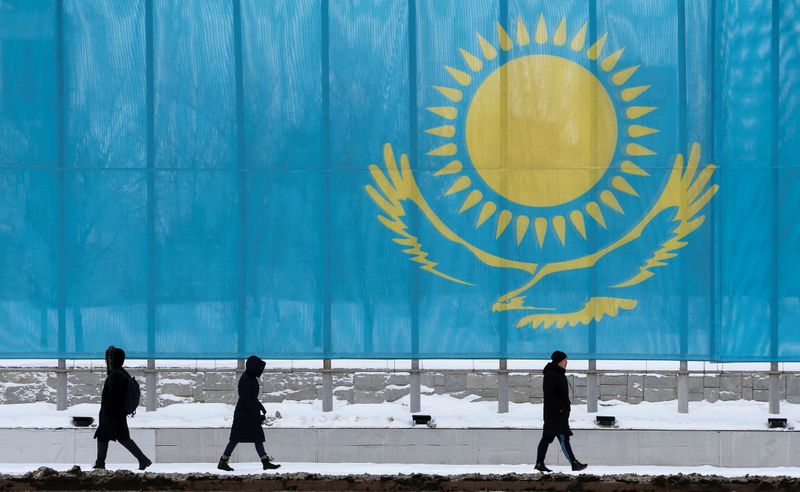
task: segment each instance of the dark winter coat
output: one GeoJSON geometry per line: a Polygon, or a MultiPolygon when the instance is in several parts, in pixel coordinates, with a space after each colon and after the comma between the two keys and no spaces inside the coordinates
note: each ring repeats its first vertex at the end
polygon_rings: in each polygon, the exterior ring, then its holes
{"type": "Polygon", "coordinates": [[[116,348],[111,355],[109,371],[103,388],[97,429],[94,438],[105,441],[125,441],[131,439],[127,424],[126,415],[127,386],[130,375],[122,368],[125,358],[124,350],[116,348]]]}
{"type": "Polygon", "coordinates": [[[266,363],[256,356],[251,356],[246,360],[245,372],[240,378],[238,385],[238,394],[239,398],[236,406],[229,440],[236,442],[265,442],[261,416],[267,412],[258,398],[259,388],[258,378],[263,374],[266,363]]]}
{"type": "Polygon", "coordinates": [[[544,423],[543,432],[544,436],[557,436],[563,434],[568,436],[572,435],[568,421],[570,414],[569,385],[566,376],[566,370],[558,366],[556,363],[550,362],[544,368],[543,394],[544,398],[543,411],[544,423]]]}

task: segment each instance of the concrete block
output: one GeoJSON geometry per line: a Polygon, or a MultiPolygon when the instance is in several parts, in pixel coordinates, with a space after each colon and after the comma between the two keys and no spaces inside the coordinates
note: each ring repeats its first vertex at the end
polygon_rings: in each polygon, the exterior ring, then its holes
{"type": "Polygon", "coordinates": [[[757,390],[753,390],[753,400],[761,402],[768,402],[769,400],[769,391],[767,390],[759,390],[755,389],[757,390]]]}
{"type": "Polygon", "coordinates": [[[333,395],[335,399],[342,401],[346,401],[349,403],[354,403],[354,390],[351,388],[344,388],[340,389],[334,389],[333,395]]]}
{"type": "Polygon", "coordinates": [[[673,375],[668,375],[664,376],[658,375],[644,375],[644,386],[645,390],[650,389],[675,389],[677,385],[677,377],[673,375]]]}
{"type": "MultiPolygon", "coordinates": [[[[206,403],[223,403],[231,405],[235,405],[238,399],[238,396],[236,392],[228,391],[205,391],[203,395],[204,401],[206,403]]],[[[262,394],[263,399],[268,397],[262,394]]]]}
{"type": "Polygon", "coordinates": [[[270,380],[262,383],[261,388],[261,393],[273,393],[285,391],[286,387],[282,380],[270,380]]]}
{"type": "MultiPolygon", "coordinates": [[[[440,373],[429,373],[425,372],[420,375],[421,385],[426,386],[433,388],[439,387],[443,387],[445,383],[445,376],[440,373]]],[[[466,382],[465,387],[466,389],[466,382]]]]}
{"type": "Polygon", "coordinates": [[[508,377],[510,386],[530,386],[531,382],[531,377],[530,373],[511,373],[508,377]]]}
{"type": "Polygon", "coordinates": [[[654,388],[646,387],[644,391],[644,401],[651,402],[657,402],[668,401],[676,399],[676,390],[673,388],[654,388]]]}
{"type": "Polygon", "coordinates": [[[374,391],[383,390],[386,385],[386,376],[383,374],[360,373],[354,376],[354,389],[358,391],[374,391]]]}
{"type": "Polygon", "coordinates": [[[795,433],[781,431],[767,432],[736,432],[722,431],[720,435],[720,466],[727,467],[752,467],[765,466],[778,467],[795,466],[797,457],[791,455],[790,437],[795,433]]]}
{"type": "Polygon", "coordinates": [[[410,376],[407,374],[390,374],[386,381],[386,386],[401,386],[410,384],[410,376]]]}
{"type": "MultiPolygon", "coordinates": [[[[618,430],[599,430],[583,430],[576,432],[571,438],[572,447],[581,460],[592,464],[609,466],[632,465],[639,465],[638,431],[618,430]],[[613,438],[615,446],[610,446],[608,441],[613,438]]],[[[564,463],[564,456],[559,456],[559,463],[564,463]]],[[[558,447],[554,441],[554,448],[558,447]]]]}
{"type": "MultiPolygon", "coordinates": [[[[187,463],[208,462],[209,458],[213,458],[213,454],[221,454],[227,444],[230,434],[230,430],[226,428],[206,429],[199,431],[195,429],[172,429],[164,428],[155,430],[155,457],[154,461],[162,463],[187,463]]],[[[240,444],[237,448],[239,452],[244,447],[252,448],[252,444],[240,444]]],[[[252,449],[248,449],[252,454],[256,454],[252,449]]]]}
{"type": "Polygon", "coordinates": [[[704,378],[704,387],[707,388],[718,388],[719,386],[719,377],[716,375],[705,375],[704,378]]]}
{"type": "Polygon", "coordinates": [[[633,397],[628,396],[627,403],[635,405],[641,403],[643,400],[643,398],[633,397]]]}
{"type": "Polygon", "coordinates": [[[657,466],[680,466],[686,463],[693,463],[714,464],[718,463],[720,455],[720,439],[718,433],[710,432],[680,431],[640,431],[639,436],[639,462],[657,466]]]}
{"type": "Polygon", "coordinates": [[[693,393],[701,395],[703,394],[704,386],[704,376],[692,376],[690,375],[688,379],[689,383],[689,391],[691,395],[693,393]]]}
{"type": "Polygon", "coordinates": [[[294,390],[285,390],[282,396],[284,400],[300,401],[307,400],[313,400],[317,399],[317,388],[312,386],[307,386],[302,389],[294,390]]]}
{"type": "Polygon", "coordinates": [[[741,393],[738,393],[730,391],[726,391],[720,390],[719,393],[719,399],[722,401],[729,401],[740,400],[741,398],[741,393]]]}
{"type": "Polygon", "coordinates": [[[206,372],[203,380],[205,388],[209,390],[225,390],[232,391],[236,389],[238,381],[235,373],[206,372]]]}
{"type": "Polygon", "coordinates": [[[751,388],[743,388],[742,391],[742,399],[745,400],[753,400],[753,391],[755,391],[751,388]]]}
{"type": "Polygon", "coordinates": [[[356,389],[353,396],[353,402],[356,404],[373,404],[384,403],[386,399],[385,391],[363,391],[356,389]]]}
{"type": "Polygon", "coordinates": [[[539,398],[543,397],[543,376],[532,376],[531,390],[531,394],[535,397],[539,398]]]}
{"type": "Polygon", "coordinates": [[[628,376],[624,374],[612,374],[614,375],[606,374],[599,374],[599,384],[602,386],[606,385],[611,386],[613,385],[616,386],[628,385],[628,376]]]}
{"type": "Polygon", "coordinates": [[[741,393],[742,385],[741,376],[733,374],[722,374],[719,379],[719,387],[721,392],[737,393],[741,393]]]}
{"type": "Polygon", "coordinates": [[[644,375],[628,375],[627,393],[628,397],[632,397],[643,398],[644,392],[644,375]]]}
{"type": "Polygon", "coordinates": [[[492,374],[470,373],[466,375],[466,389],[471,390],[481,390],[496,389],[498,385],[497,374],[492,374]]]}
{"type": "Polygon", "coordinates": [[[792,375],[786,378],[786,401],[793,404],[800,403],[800,377],[796,375],[792,375]]]}
{"type": "Polygon", "coordinates": [[[467,374],[446,374],[444,377],[444,386],[446,391],[463,391],[469,389],[473,389],[469,385],[469,378],[467,374]]]}
{"type": "Polygon", "coordinates": [[[714,403],[719,400],[719,390],[716,388],[704,388],[704,400],[705,400],[711,403],[714,403]]]}
{"type": "Polygon", "coordinates": [[[753,388],[753,377],[748,375],[744,375],[743,377],[742,375],[742,384],[743,388],[753,388]]]}
{"type": "MultiPolygon", "coordinates": [[[[318,447],[319,429],[275,428],[269,428],[265,430],[265,436],[266,440],[265,447],[269,455],[274,456],[277,462],[318,462],[318,447]]],[[[212,462],[218,458],[213,458],[207,462],[212,462]]],[[[244,446],[244,443],[238,446],[244,446]]]]}
{"type": "Polygon", "coordinates": [[[509,389],[509,400],[514,403],[526,403],[530,401],[531,394],[530,391],[530,387],[526,386],[516,386],[509,389]]]}
{"type": "Polygon", "coordinates": [[[536,447],[530,443],[537,442],[541,435],[541,431],[523,430],[498,430],[488,430],[478,433],[477,456],[478,462],[490,464],[522,464],[535,463],[536,455],[536,447]]]}
{"type": "Polygon", "coordinates": [[[757,375],[753,377],[753,390],[769,390],[769,377],[766,375],[757,375]]]}
{"type": "Polygon", "coordinates": [[[628,388],[627,384],[623,385],[600,385],[600,396],[614,397],[616,399],[622,400],[624,401],[627,396],[627,392],[628,388]]]}
{"type": "Polygon", "coordinates": [[[387,388],[385,391],[385,401],[392,402],[396,401],[410,394],[410,387],[407,386],[402,388],[387,388]]]}

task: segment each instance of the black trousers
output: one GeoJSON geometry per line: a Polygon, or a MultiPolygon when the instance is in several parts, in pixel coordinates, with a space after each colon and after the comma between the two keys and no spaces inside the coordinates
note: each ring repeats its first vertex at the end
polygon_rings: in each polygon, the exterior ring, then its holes
{"type": "MultiPolygon", "coordinates": [[[[148,460],[145,455],[132,439],[127,440],[120,440],[119,443],[124,447],[138,460],[140,464],[148,460]]],[[[109,445],[109,441],[97,439],[97,457],[96,464],[98,465],[105,466],[106,459],[109,445]]]]}
{"type": "Polygon", "coordinates": [[[537,457],[536,462],[539,463],[544,463],[549,444],[557,437],[562,451],[570,464],[577,460],[576,459],[571,447],[568,435],[562,434],[557,436],[547,436],[543,435],[539,443],[537,450],[537,457]]]}

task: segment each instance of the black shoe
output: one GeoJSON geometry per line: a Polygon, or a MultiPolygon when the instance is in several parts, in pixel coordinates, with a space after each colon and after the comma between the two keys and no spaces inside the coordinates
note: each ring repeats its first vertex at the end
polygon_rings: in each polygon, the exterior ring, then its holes
{"type": "Polygon", "coordinates": [[[92,468],[96,470],[105,470],[105,463],[96,462],[93,466],[92,468]]]}
{"type": "Polygon", "coordinates": [[[263,470],[269,470],[281,468],[279,467],[282,465],[271,462],[269,457],[267,457],[261,460],[263,468],[263,470]]]}
{"type": "Polygon", "coordinates": [[[145,459],[145,460],[139,462],[139,467],[138,469],[143,471],[144,470],[150,466],[152,465],[152,461],[150,459],[146,458],[145,459]]]}
{"type": "Polygon", "coordinates": [[[572,467],[572,471],[581,471],[587,468],[588,465],[575,460],[574,462],[573,460],[571,467],[572,467]]]}
{"type": "Polygon", "coordinates": [[[546,467],[544,463],[536,463],[535,467],[533,468],[538,471],[544,473],[550,473],[553,471],[552,470],[546,467]]]}
{"type": "Polygon", "coordinates": [[[235,470],[231,467],[230,467],[228,463],[228,459],[224,458],[221,458],[218,464],[217,468],[221,470],[228,471],[233,471],[235,470]]]}

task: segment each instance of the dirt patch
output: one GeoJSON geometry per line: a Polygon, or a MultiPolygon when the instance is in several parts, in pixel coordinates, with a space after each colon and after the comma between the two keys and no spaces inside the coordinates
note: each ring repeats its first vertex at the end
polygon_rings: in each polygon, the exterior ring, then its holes
{"type": "Polygon", "coordinates": [[[304,473],[256,475],[222,476],[214,474],[176,474],[150,473],[140,474],[127,471],[97,471],[85,472],[77,466],[66,472],[60,472],[44,467],[20,476],[0,475],[0,491],[37,490],[97,490],[120,491],[144,490],[209,491],[431,491],[541,491],[594,492],[637,491],[645,492],[678,491],[684,492],[719,491],[754,492],[787,490],[800,490],[800,479],[787,477],[767,477],[749,476],[737,478],[697,475],[644,476],[628,474],[599,476],[591,475],[538,474],[472,475],[443,476],[418,474],[389,476],[365,475],[331,476],[304,473]]]}

